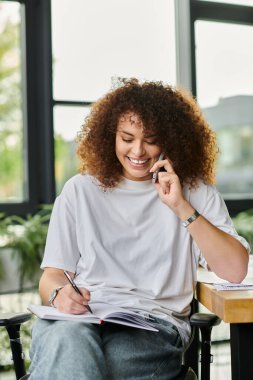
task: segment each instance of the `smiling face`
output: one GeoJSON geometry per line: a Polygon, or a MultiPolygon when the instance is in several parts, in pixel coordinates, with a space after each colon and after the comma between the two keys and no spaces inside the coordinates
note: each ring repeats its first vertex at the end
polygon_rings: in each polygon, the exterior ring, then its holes
{"type": "Polygon", "coordinates": [[[143,125],[138,115],[132,112],[129,112],[120,117],[117,128],[115,149],[117,157],[121,164],[123,169],[123,176],[128,179],[136,181],[142,181],[152,178],[152,173],[148,172],[157,160],[161,151],[160,147],[156,145],[156,136],[153,134],[144,134],[143,129],[143,125]]]}

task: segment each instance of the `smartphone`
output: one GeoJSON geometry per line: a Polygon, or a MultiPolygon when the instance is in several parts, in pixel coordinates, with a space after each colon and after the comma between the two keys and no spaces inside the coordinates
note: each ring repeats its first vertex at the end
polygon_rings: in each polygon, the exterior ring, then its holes
{"type": "MultiPolygon", "coordinates": [[[[162,168],[161,168],[157,170],[153,173],[152,180],[153,183],[156,183],[158,179],[158,173],[164,169],[162,168]]],[[[157,161],[163,160],[165,155],[163,152],[162,152],[159,157],[157,161]]]]}

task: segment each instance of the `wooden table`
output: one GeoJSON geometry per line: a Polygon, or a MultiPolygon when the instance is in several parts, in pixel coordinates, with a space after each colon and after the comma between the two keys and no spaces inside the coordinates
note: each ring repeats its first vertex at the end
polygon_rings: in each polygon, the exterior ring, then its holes
{"type": "Polygon", "coordinates": [[[230,324],[231,363],[232,375],[232,380],[249,380],[253,379],[253,290],[225,291],[217,291],[211,284],[200,282],[198,282],[196,292],[196,294],[198,301],[213,313],[217,315],[225,322],[230,324]]]}

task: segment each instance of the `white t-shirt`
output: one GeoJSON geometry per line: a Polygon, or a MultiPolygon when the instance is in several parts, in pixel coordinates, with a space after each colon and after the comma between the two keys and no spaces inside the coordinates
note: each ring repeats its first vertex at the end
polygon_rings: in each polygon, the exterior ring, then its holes
{"type": "MultiPolygon", "coordinates": [[[[76,175],[66,183],[60,196],[56,199],[50,222],[44,257],[41,267],[54,267],[77,273],[76,284],[87,288],[91,291],[91,302],[105,302],[130,309],[140,310],[168,320],[175,324],[178,328],[184,343],[188,340],[190,333],[188,318],[196,280],[196,273],[199,263],[205,266],[205,261],[188,231],[176,215],[159,198],[156,190],[151,181],[132,181],[125,179],[114,189],[104,191],[93,177],[86,175],[76,175]]],[[[237,238],[249,250],[247,242],[237,235],[227,211],[225,204],[215,187],[202,184],[195,190],[184,189],[185,197],[197,211],[216,226],[237,238]]]]}

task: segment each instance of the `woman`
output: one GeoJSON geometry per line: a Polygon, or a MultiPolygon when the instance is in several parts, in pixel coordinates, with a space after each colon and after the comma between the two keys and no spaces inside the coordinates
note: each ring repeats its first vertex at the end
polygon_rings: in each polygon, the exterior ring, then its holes
{"type": "Polygon", "coordinates": [[[214,186],[216,157],[218,152],[215,135],[208,125],[193,98],[189,95],[173,87],[151,82],[140,83],[133,78],[106,95],[94,104],[79,137],[78,154],[82,163],[81,173],[68,181],[55,203],[50,223],[44,258],[42,264],[44,271],[40,283],[40,293],[44,304],[56,307],[60,312],[78,314],[85,313],[94,302],[102,302],[137,311],[152,320],[159,333],[107,323],[101,326],[68,322],[38,320],[33,329],[31,379],[88,379],[92,380],[151,379],[175,379],[180,373],[182,354],[189,340],[190,330],[188,319],[199,262],[208,267],[223,279],[233,282],[242,282],[247,272],[249,246],[246,241],[236,233],[223,200],[214,186]],[[64,270],[74,279],[82,294],[76,292],[67,281],[64,270]],[[158,173],[157,183],[151,182],[153,173],[158,173]]]}

